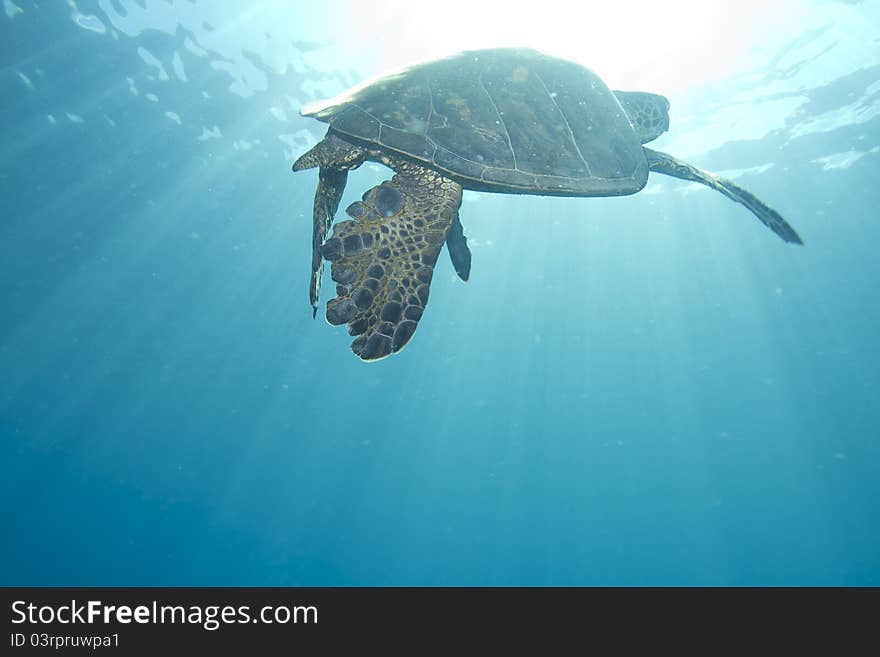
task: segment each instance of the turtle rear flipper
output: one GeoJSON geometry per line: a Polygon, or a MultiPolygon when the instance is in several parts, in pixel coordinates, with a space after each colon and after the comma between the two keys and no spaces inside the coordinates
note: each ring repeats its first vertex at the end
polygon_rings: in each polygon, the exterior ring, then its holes
{"type": "Polygon", "coordinates": [[[797,244],[804,244],[796,231],[781,215],[751,193],[725,178],[697,168],[668,154],[650,149],[644,148],[650,170],[677,178],[700,183],[723,194],[728,198],[745,206],[765,225],[786,242],[797,244]]]}
{"type": "Polygon", "coordinates": [[[467,282],[469,278],[472,256],[465,237],[458,213],[456,215],[448,234],[446,243],[449,255],[454,268],[457,274],[461,280],[467,282]]]}
{"type": "Polygon", "coordinates": [[[331,276],[337,284],[337,297],[327,303],[326,320],[333,325],[348,324],[349,334],[358,336],[350,347],[364,361],[378,360],[399,351],[409,342],[426,307],[435,263],[457,215],[462,193],[461,186],[438,173],[410,163],[395,166],[397,173],[392,179],[370,189],[359,202],[354,203],[345,211],[353,219],[336,224],[332,236],[321,248],[322,256],[331,262],[331,276]]]}

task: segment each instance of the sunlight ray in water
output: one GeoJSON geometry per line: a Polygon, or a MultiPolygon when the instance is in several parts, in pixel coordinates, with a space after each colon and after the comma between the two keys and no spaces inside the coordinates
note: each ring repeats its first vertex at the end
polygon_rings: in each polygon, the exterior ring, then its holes
{"type": "MultiPolygon", "coordinates": [[[[880,584],[880,466],[877,265],[880,158],[880,1],[696,2],[434,2],[216,2],[149,0],[83,0],[39,3],[3,0],[0,126],[0,302],[0,492],[6,539],[0,548],[0,584],[185,585],[510,584],[880,584]],[[465,191],[459,217],[473,258],[468,283],[459,279],[443,246],[418,334],[404,352],[367,366],[350,353],[348,330],[322,321],[326,301],[339,291],[326,270],[317,322],[308,298],[316,169],[291,172],[294,161],[317,144],[327,127],[299,110],[391,69],[469,48],[530,46],[594,69],[612,87],[662,93],[670,99],[669,130],[649,145],[734,180],[777,209],[804,237],[806,247],[785,245],[737,203],[654,170],[644,191],[615,198],[566,198],[465,191]]],[[[345,209],[393,173],[371,161],[351,173],[339,206],[345,209]]],[[[475,110],[452,84],[448,114],[475,110]]]]}

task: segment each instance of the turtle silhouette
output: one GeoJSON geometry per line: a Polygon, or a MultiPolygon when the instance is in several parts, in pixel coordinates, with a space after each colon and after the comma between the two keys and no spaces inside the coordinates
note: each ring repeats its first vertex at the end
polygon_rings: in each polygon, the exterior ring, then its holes
{"type": "Polygon", "coordinates": [[[408,68],[357,86],[332,99],[304,107],[301,114],[330,124],[325,138],[295,162],[293,171],[320,167],[313,209],[313,244],[310,301],[316,314],[324,259],[329,260],[337,296],[327,303],[326,318],[331,325],[348,324],[354,354],[369,362],[400,351],[412,337],[425,310],[439,252],[446,243],[455,271],[465,281],[470,276],[471,256],[459,217],[463,190],[517,194],[592,197],[628,195],[642,190],[651,171],[703,184],[741,204],[786,242],[802,244],[799,235],[779,214],[748,191],[726,179],[644,146],[669,128],[669,102],[664,96],[645,92],[612,91],[594,72],[580,65],[527,49],[491,49],[465,52],[408,68]],[[350,171],[366,161],[378,162],[394,170],[395,176],[374,187],[345,210],[350,219],[337,223],[327,238],[350,171]]]}

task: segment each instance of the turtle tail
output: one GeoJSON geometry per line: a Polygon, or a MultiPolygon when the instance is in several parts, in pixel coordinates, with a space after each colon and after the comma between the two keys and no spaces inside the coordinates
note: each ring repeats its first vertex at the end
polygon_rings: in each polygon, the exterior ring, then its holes
{"type": "Polygon", "coordinates": [[[644,147],[650,170],[677,178],[700,183],[723,194],[728,198],[745,206],[766,226],[788,243],[803,244],[802,240],[796,231],[781,215],[751,193],[727,179],[697,168],[668,154],[644,147]]]}

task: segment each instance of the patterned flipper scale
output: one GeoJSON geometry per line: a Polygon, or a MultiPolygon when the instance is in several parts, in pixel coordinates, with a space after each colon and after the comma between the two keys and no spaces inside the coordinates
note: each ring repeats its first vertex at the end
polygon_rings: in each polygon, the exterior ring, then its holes
{"type": "Polygon", "coordinates": [[[322,256],[331,262],[331,276],[337,284],[337,297],[327,303],[326,318],[331,325],[348,324],[349,334],[358,336],[351,345],[353,352],[365,361],[378,360],[401,350],[411,339],[427,305],[434,266],[461,204],[462,190],[458,184],[434,171],[409,163],[400,163],[392,179],[374,187],[363,195],[362,200],[349,206],[345,212],[353,219],[335,224],[332,237],[321,248],[322,256]]]}

